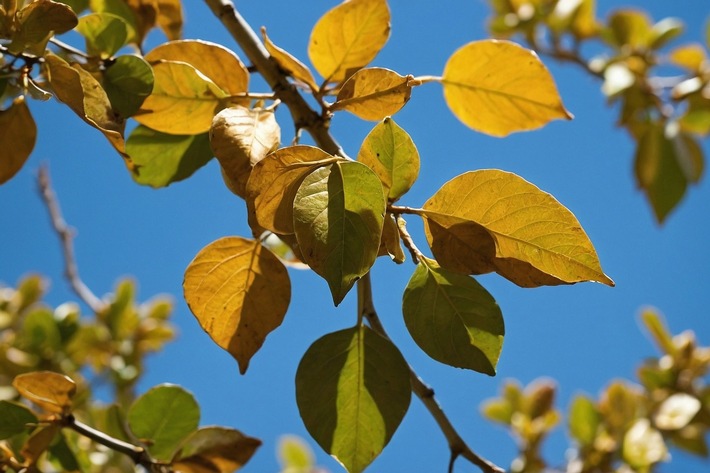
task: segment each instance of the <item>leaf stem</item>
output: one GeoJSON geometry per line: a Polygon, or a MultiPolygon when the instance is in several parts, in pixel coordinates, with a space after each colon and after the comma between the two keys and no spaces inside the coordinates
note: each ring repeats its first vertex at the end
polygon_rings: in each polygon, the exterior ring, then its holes
{"type": "Polygon", "coordinates": [[[406,221],[401,215],[397,215],[396,218],[397,225],[399,230],[401,239],[404,245],[409,251],[412,257],[413,262],[417,264],[421,261],[424,256],[418,248],[406,228],[406,221]]]}
{"type": "Polygon", "coordinates": [[[420,76],[414,77],[410,80],[409,85],[421,85],[426,83],[437,82],[442,82],[444,77],[429,75],[420,76]]]}

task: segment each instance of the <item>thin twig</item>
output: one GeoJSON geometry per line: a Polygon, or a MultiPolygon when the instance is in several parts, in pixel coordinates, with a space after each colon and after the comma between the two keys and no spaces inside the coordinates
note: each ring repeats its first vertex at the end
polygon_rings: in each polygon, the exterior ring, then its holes
{"type": "Polygon", "coordinates": [[[75,260],[72,240],[74,236],[72,229],[68,227],[62,216],[61,210],[57,199],[50,182],[49,172],[46,166],[42,166],[39,170],[37,179],[40,192],[42,199],[48,210],[52,225],[60,240],[62,248],[65,265],[65,276],[75,293],[95,312],[99,312],[104,307],[104,303],[98,298],[93,293],[83,282],[79,277],[78,268],[75,260]]]}
{"type": "Polygon", "coordinates": [[[51,43],[67,52],[86,59],[92,58],[86,53],[64,42],[53,37],[50,40],[51,43]]]}

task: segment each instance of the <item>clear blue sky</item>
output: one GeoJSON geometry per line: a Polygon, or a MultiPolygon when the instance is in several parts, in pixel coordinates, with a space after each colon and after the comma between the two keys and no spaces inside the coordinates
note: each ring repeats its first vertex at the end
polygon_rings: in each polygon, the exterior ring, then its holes
{"type": "MultiPolygon", "coordinates": [[[[413,136],[422,157],[421,177],[402,204],[419,206],[448,179],[467,170],[493,167],[515,172],[553,195],[575,213],[596,246],[605,272],[616,281],[616,288],[593,284],[525,290],[495,275],[480,278],[504,311],[507,335],[496,378],[444,366],[423,355],[408,336],[401,317],[401,293],[414,268],[410,262],[398,267],[382,259],[373,270],[376,306],[388,330],[414,368],[436,389],[437,397],[462,434],[478,452],[507,467],[514,454],[514,443],[501,428],[481,420],[479,404],[497,394],[504,378],[516,378],[525,383],[542,376],[555,378],[559,385],[558,407],[566,409],[572,395],[582,391],[595,396],[613,378],[632,378],[640,361],[656,351],[638,324],[639,309],[650,304],[664,313],[673,332],[694,328],[702,344],[710,344],[707,308],[710,304],[710,178],[693,188],[663,228],[658,226],[632,178],[633,142],[615,126],[617,108],[606,106],[597,81],[571,66],[560,66],[547,59],[567,108],[577,117],[571,122],[555,122],[539,131],[497,139],[472,132],[459,123],[446,108],[439,85],[431,84],[416,89],[409,104],[394,119],[413,136]]],[[[226,424],[263,439],[264,445],[244,472],[276,472],[275,446],[278,435],[290,433],[308,437],[296,410],[293,379],[299,359],[311,343],[325,333],[354,325],[356,304],[352,294],[335,310],[324,281],[310,272],[292,271],[293,299],[284,324],[268,338],[244,377],[239,375],[236,363],[202,332],[181,298],[183,270],[204,245],[224,235],[248,235],[243,204],[224,187],[215,161],[186,181],[158,191],[136,185],[102,136],[61,105],[31,103],[39,128],[39,144],[25,168],[0,190],[3,224],[0,233],[0,281],[11,285],[29,271],[41,272],[51,280],[50,304],[76,299],[63,281],[60,250],[36,191],[35,176],[39,164],[47,162],[68,223],[77,228],[76,250],[81,276],[97,295],[110,292],[119,278],[128,274],[139,281],[141,300],[165,292],[175,299],[174,321],[180,328],[180,339],[150,361],[141,389],[163,382],[178,383],[193,392],[203,408],[203,424],[226,424]]],[[[483,27],[488,10],[483,0],[466,2],[392,1],[392,38],[374,63],[406,74],[439,75],[448,56],[461,45],[487,36],[483,27]]],[[[449,453],[445,441],[417,398],[391,443],[368,471],[445,471],[449,453]]],[[[336,1],[313,0],[308,2],[238,2],[243,15],[256,28],[265,24],[273,41],[304,59],[311,25],[336,1]]],[[[684,39],[701,40],[709,11],[706,1],[636,1],[656,17],[680,16],[688,25],[684,39]]],[[[190,1],[187,5],[185,37],[207,39],[237,48],[202,2],[190,1]]],[[[372,125],[338,114],[331,130],[350,154],[354,155],[372,125]]],[[[673,451],[675,462],[660,471],[707,472],[710,464],[673,451]]],[[[566,432],[562,425],[545,448],[552,465],[563,462],[566,432]]],[[[320,464],[339,472],[333,460],[315,446],[320,464]]],[[[620,3],[599,0],[602,16],[620,3]]],[[[409,218],[411,231],[422,242],[421,225],[409,218]]],[[[456,472],[477,471],[462,460],[456,472]]],[[[284,142],[290,141],[290,126],[283,125],[284,142]]],[[[255,91],[266,91],[258,82],[255,91]]]]}

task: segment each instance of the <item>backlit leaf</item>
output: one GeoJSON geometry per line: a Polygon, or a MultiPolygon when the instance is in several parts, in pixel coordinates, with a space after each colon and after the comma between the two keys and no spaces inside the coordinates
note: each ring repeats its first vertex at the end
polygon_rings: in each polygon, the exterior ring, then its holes
{"type": "Polygon", "coordinates": [[[472,129],[491,135],[502,137],[513,132],[536,129],[555,119],[571,119],[572,115],[564,108],[552,76],[534,52],[509,41],[497,40],[483,40],[469,43],[456,51],[449,59],[445,67],[442,79],[445,100],[456,117],[472,129]]]}
{"type": "Polygon", "coordinates": [[[69,6],[49,0],[34,0],[28,4],[17,13],[15,20],[15,26],[16,30],[12,37],[12,43],[7,47],[11,53],[19,53],[25,51],[38,56],[43,56],[47,42],[52,35],[57,35],[67,32],[77,26],[78,20],[76,15],[69,6]]]}
{"type": "Polygon", "coordinates": [[[138,114],[133,117],[138,122],[155,130],[171,134],[183,135],[204,133],[209,130],[212,119],[222,105],[224,100],[228,95],[211,80],[192,66],[184,62],[162,61],[153,64],[154,84],[152,94],[145,99],[138,114]]]}
{"type": "Polygon", "coordinates": [[[126,41],[130,43],[134,43],[138,42],[137,31],[137,21],[136,16],[133,11],[124,0],[92,0],[84,2],[88,4],[93,12],[108,14],[118,17],[127,25],[127,36],[126,41]]]}
{"type": "Polygon", "coordinates": [[[176,385],[163,384],[152,388],[138,398],[130,407],[127,414],[127,422],[132,432],[146,447],[149,452],[155,459],[166,462],[170,460],[180,444],[185,438],[196,430],[199,424],[200,412],[199,406],[191,393],[176,385]]]}
{"type": "Polygon", "coordinates": [[[360,473],[370,464],[388,443],[408,409],[411,396],[410,374],[407,364],[395,346],[365,326],[359,326],[326,335],[313,343],[300,362],[296,376],[296,398],[301,416],[309,433],[323,449],[335,458],[351,473],[360,473]]]}
{"type": "Polygon", "coordinates": [[[136,182],[156,188],[164,187],[174,182],[180,181],[189,177],[197,170],[209,162],[212,157],[212,152],[210,148],[208,134],[204,133],[196,135],[177,135],[162,133],[139,124],[131,133],[127,141],[127,150],[133,160],[135,167],[131,175],[136,182]]]}
{"type": "Polygon", "coordinates": [[[554,198],[515,174],[497,170],[481,170],[462,174],[449,181],[424,204],[425,227],[429,243],[436,258],[444,268],[469,274],[480,274],[495,271],[517,284],[524,287],[592,281],[613,285],[613,281],[604,274],[592,244],[574,215],[554,198]]]}
{"type": "Polygon", "coordinates": [[[664,46],[672,40],[682,34],[684,29],[684,25],[682,21],[676,18],[669,17],[662,20],[653,25],[649,33],[649,45],[651,48],[658,49],[664,46]]]}
{"type": "Polygon", "coordinates": [[[313,91],[318,91],[318,86],[309,68],[299,60],[284,49],[280,48],[273,43],[267,35],[265,26],[261,30],[265,47],[273,59],[278,63],[279,67],[285,71],[295,79],[300,82],[306,85],[313,91]]]}
{"type": "Polygon", "coordinates": [[[677,47],[670,52],[669,57],[670,61],[678,66],[686,68],[692,71],[700,71],[703,64],[707,59],[705,48],[700,43],[693,43],[677,47]]]}
{"type": "Polygon", "coordinates": [[[305,263],[328,282],[335,305],[339,304],[358,279],[368,272],[378,255],[385,211],[385,202],[380,181],[372,170],[360,163],[351,161],[340,161],[314,171],[304,179],[296,194],[293,205],[294,228],[305,263]]]}
{"type": "Polygon", "coordinates": [[[390,118],[385,118],[382,122],[375,126],[365,139],[358,153],[358,160],[372,169],[378,176],[388,194],[388,200],[395,201],[407,192],[416,180],[418,176],[420,165],[420,159],[418,151],[410,136],[390,118]]]}
{"type": "Polygon", "coordinates": [[[219,346],[229,352],[237,361],[242,374],[246,372],[251,358],[260,349],[267,335],[281,324],[288,307],[291,291],[288,273],[280,260],[257,241],[235,237],[227,237],[215,241],[201,250],[186,269],[183,287],[186,302],[202,327],[219,346]]]}
{"type": "Polygon", "coordinates": [[[37,127],[23,96],[18,96],[8,109],[0,111],[0,147],[4,150],[0,156],[0,184],[7,182],[21,169],[29,157],[35,145],[37,134],[37,127]]]}
{"type": "Polygon", "coordinates": [[[127,43],[130,29],[129,25],[120,17],[109,13],[91,13],[80,18],[76,30],[86,39],[87,51],[90,55],[95,55],[104,58],[110,58],[127,43]]]}
{"type": "Polygon", "coordinates": [[[643,48],[649,45],[649,41],[651,36],[651,22],[646,12],[639,10],[628,9],[624,10],[618,10],[612,13],[607,21],[608,27],[603,33],[603,37],[610,43],[619,48],[624,47],[636,49],[643,48]]]}
{"type": "Polygon", "coordinates": [[[569,420],[569,427],[570,433],[579,444],[583,446],[592,445],[597,435],[597,430],[601,420],[599,414],[593,401],[584,395],[579,395],[574,398],[570,407],[569,420]]]}
{"type": "MultiPolygon", "coordinates": [[[[25,464],[34,465],[38,462],[40,458],[50,447],[56,440],[58,435],[61,435],[61,425],[57,423],[49,423],[48,425],[44,425],[34,430],[25,442],[20,451],[25,460],[25,464]]],[[[36,471],[38,469],[30,466],[29,471],[36,471]]]]}
{"type": "Polygon", "coordinates": [[[433,260],[422,257],[405,290],[403,298],[403,312],[406,325],[415,342],[433,359],[455,367],[470,369],[490,375],[495,375],[495,370],[502,348],[504,333],[504,324],[501,310],[491,295],[471,277],[445,270],[433,260]]]}
{"type": "Polygon", "coordinates": [[[386,0],[348,0],[330,10],[318,20],[312,31],[309,43],[308,55],[316,70],[329,82],[341,83],[354,72],[370,63],[388,40],[390,32],[390,13],[386,0]]]}
{"type": "Polygon", "coordinates": [[[198,430],[185,440],[180,449],[171,463],[174,470],[184,473],[231,473],[241,468],[252,456],[261,443],[258,439],[246,436],[237,430],[220,427],[206,427],[198,430]]]}
{"type": "Polygon", "coordinates": [[[49,412],[64,415],[70,413],[72,405],[72,399],[76,391],[76,384],[68,377],[60,374],[48,371],[38,371],[19,375],[15,377],[12,384],[15,389],[25,398],[49,412]]]}
{"type": "Polygon", "coordinates": [[[246,185],[253,166],[260,161],[269,153],[276,150],[280,143],[280,129],[272,110],[252,109],[237,105],[223,110],[214,117],[210,131],[210,145],[222,168],[223,172],[229,180],[231,191],[243,198],[246,194],[246,185]]]}
{"type": "Polygon", "coordinates": [[[407,102],[411,95],[411,76],[404,77],[391,70],[382,68],[369,68],[357,71],[344,83],[337,96],[337,100],[331,107],[331,111],[346,110],[365,120],[379,121],[390,115],[397,113],[407,102]]]}
{"type": "Polygon", "coordinates": [[[283,472],[304,473],[312,470],[315,466],[315,456],[308,443],[298,436],[292,435],[285,435],[280,437],[278,442],[277,453],[281,467],[283,472]]]}
{"type": "Polygon", "coordinates": [[[262,227],[275,233],[285,235],[294,233],[293,220],[293,203],[296,193],[304,178],[316,168],[341,160],[317,148],[310,146],[299,145],[282,148],[270,154],[255,165],[247,183],[247,203],[258,224],[262,227]]]}
{"type": "Polygon", "coordinates": [[[131,117],[138,111],[146,98],[153,91],[154,79],[152,68],[143,58],[133,55],[123,55],[116,58],[105,70],[103,77],[103,85],[114,109],[123,117],[131,117]]]}
{"type": "Polygon", "coordinates": [[[3,399],[0,403],[0,440],[3,440],[28,430],[29,424],[37,423],[37,418],[32,411],[25,406],[17,403],[10,402],[3,399]]]}

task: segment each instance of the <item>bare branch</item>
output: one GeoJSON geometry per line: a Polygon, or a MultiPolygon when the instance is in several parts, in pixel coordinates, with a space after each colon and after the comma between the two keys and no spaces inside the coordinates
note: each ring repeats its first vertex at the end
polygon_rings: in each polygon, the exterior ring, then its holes
{"type": "Polygon", "coordinates": [[[42,166],[39,170],[37,179],[40,192],[42,199],[48,210],[52,225],[58,236],[62,247],[65,266],[65,275],[70,285],[79,298],[87,304],[94,312],[98,312],[104,307],[104,303],[98,298],[93,293],[83,282],[79,277],[78,268],[75,260],[72,240],[74,236],[72,229],[64,221],[58,201],[50,183],[49,172],[46,166],[42,166]]]}

